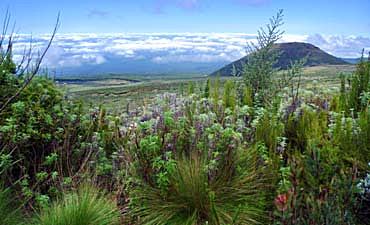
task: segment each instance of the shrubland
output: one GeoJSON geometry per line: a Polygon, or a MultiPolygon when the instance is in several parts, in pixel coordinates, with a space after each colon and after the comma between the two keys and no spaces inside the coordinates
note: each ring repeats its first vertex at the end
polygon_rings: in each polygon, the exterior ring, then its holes
{"type": "Polygon", "coordinates": [[[277,71],[271,69],[275,53],[271,53],[271,45],[279,39],[283,12],[279,12],[267,28],[268,32],[260,31],[260,45],[255,45],[251,54],[258,56],[245,65],[243,80],[229,80],[222,82],[217,78],[208,80],[204,83],[189,83],[180,94],[168,93],[157,96],[155,100],[135,109],[112,113],[101,106],[88,109],[75,99],[70,99],[46,76],[36,76],[22,89],[27,73],[19,74],[10,52],[2,44],[0,50],[0,92],[1,96],[0,127],[0,222],[6,224],[53,224],[263,224],[369,224],[370,182],[369,178],[370,146],[370,62],[362,60],[353,74],[349,76],[342,75],[340,92],[306,91],[301,87],[302,62],[294,62],[291,68],[276,78],[277,71]],[[6,105],[7,100],[21,89],[22,91],[6,105]]]}

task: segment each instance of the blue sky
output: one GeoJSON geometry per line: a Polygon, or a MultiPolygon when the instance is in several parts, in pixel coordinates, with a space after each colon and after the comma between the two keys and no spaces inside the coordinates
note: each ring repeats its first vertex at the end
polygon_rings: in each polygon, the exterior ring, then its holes
{"type": "Polygon", "coordinates": [[[287,33],[296,34],[312,34],[316,33],[328,35],[353,35],[370,36],[370,22],[367,17],[370,6],[369,0],[267,0],[62,0],[1,0],[0,15],[4,14],[7,7],[16,21],[18,29],[23,33],[46,33],[51,31],[57,12],[60,11],[62,24],[59,33],[91,32],[95,33],[136,32],[144,33],[149,32],[231,32],[254,33],[261,25],[265,24],[268,18],[275,14],[278,9],[285,9],[285,24],[284,29],[287,33]]]}

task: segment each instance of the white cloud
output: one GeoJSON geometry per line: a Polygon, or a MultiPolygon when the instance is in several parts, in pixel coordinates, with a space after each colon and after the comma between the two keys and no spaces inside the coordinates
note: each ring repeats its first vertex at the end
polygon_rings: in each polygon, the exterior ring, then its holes
{"type": "MultiPolygon", "coordinates": [[[[256,40],[256,35],[252,34],[234,33],[183,33],[179,34],[153,33],[143,34],[127,33],[105,34],[81,33],[74,34],[63,34],[57,35],[51,48],[45,58],[44,65],[51,67],[73,67],[87,65],[97,65],[105,63],[111,58],[131,60],[146,59],[156,63],[183,62],[229,62],[244,56],[247,42],[256,40]]],[[[303,35],[285,34],[280,42],[290,42],[294,41],[303,42],[309,42],[328,52],[340,57],[359,57],[362,48],[370,50],[370,37],[348,36],[303,35]]],[[[17,41],[14,45],[14,55],[19,59],[24,49],[29,46],[29,36],[25,35],[18,35],[17,41]]],[[[49,35],[42,35],[37,37],[33,37],[35,51],[41,50],[46,46],[49,35]]]]}
{"type": "Polygon", "coordinates": [[[288,34],[284,34],[281,40],[279,41],[282,42],[306,42],[307,40],[308,35],[300,35],[288,34]]]}
{"type": "Polygon", "coordinates": [[[364,47],[368,52],[370,49],[370,37],[353,36],[353,35],[349,36],[329,35],[325,35],[315,34],[307,37],[306,41],[311,43],[336,56],[352,58],[361,56],[361,52],[364,47]]]}

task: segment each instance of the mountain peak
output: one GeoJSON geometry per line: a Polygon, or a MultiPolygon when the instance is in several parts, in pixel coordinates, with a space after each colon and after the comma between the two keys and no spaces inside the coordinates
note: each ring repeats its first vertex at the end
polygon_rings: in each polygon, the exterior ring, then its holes
{"type": "MultiPolygon", "coordinates": [[[[279,43],[275,44],[274,48],[278,50],[280,54],[276,63],[273,67],[280,69],[287,69],[291,64],[293,62],[307,57],[307,61],[304,66],[332,65],[341,65],[349,63],[328,53],[322,50],[313,44],[301,42],[288,42],[286,43],[279,43]]],[[[236,71],[242,71],[242,65],[248,61],[248,55],[242,58],[229,64],[222,68],[212,73],[211,75],[215,75],[219,74],[222,76],[231,76],[233,73],[233,67],[235,67],[236,71]]]]}

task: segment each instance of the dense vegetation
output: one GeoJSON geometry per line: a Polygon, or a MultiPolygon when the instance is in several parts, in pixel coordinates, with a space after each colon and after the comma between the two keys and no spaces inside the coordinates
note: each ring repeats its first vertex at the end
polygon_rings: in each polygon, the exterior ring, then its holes
{"type": "Polygon", "coordinates": [[[64,96],[51,80],[42,76],[35,77],[8,105],[4,103],[22,88],[28,73],[19,73],[4,43],[0,49],[0,103],[3,108],[0,112],[0,224],[106,224],[278,224],[369,224],[370,180],[370,62],[362,60],[353,75],[342,75],[340,91],[329,93],[323,90],[306,91],[300,86],[302,62],[295,63],[278,79],[274,79],[276,72],[272,67],[276,55],[269,52],[282,33],[278,29],[281,24],[282,11],[271,22],[272,32],[260,32],[260,42],[253,52],[257,57],[245,65],[243,72],[244,80],[229,80],[222,84],[218,78],[197,84],[189,83],[182,94],[166,94],[158,96],[155,100],[135,109],[112,114],[101,107],[86,110],[82,103],[64,96]]]}

